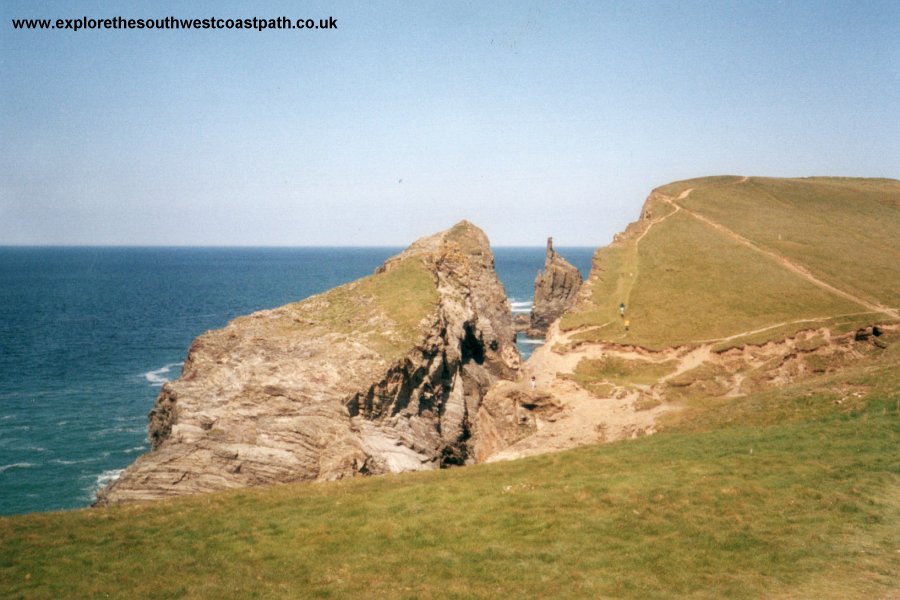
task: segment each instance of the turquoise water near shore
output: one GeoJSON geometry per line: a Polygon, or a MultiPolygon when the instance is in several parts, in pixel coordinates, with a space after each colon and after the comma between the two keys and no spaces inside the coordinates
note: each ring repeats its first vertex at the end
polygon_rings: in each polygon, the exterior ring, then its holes
{"type": "MultiPolygon", "coordinates": [[[[163,381],[177,377],[191,340],[204,331],[221,327],[236,316],[302,299],[370,273],[398,248],[26,248],[0,247],[0,515],[81,507],[90,504],[97,489],[149,448],[146,439],[147,414],[163,381]]],[[[544,248],[494,248],[496,269],[515,311],[529,311],[535,275],[544,262],[544,248]]],[[[592,248],[557,248],[586,275],[590,266],[592,248]]],[[[536,342],[520,338],[519,350],[528,355],[536,342]]]]}

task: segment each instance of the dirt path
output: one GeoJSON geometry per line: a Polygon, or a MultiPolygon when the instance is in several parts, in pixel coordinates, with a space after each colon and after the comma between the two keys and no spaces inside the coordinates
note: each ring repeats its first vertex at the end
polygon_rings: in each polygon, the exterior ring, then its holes
{"type": "Polygon", "coordinates": [[[665,382],[678,376],[699,366],[711,358],[712,348],[710,345],[704,345],[694,349],[683,356],[679,359],[679,363],[675,371],[661,378],[659,382],[665,382]]]}
{"type": "Polygon", "coordinates": [[[877,303],[873,303],[840,289],[817,278],[804,267],[793,262],[781,255],[760,246],[723,225],[712,220],[689,209],[680,206],[677,202],[686,198],[691,190],[685,191],[689,193],[684,193],[674,200],[669,197],[663,196],[664,200],[673,206],[682,209],[688,214],[701,222],[743,245],[773,260],[785,268],[813,284],[862,306],[873,312],[886,314],[894,318],[900,318],[900,312],[892,308],[877,303]]]}
{"type": "Polygon", "coordinates": [[[611,320],[600,325],[596,325],[581,327],[564,332],[558,331],[555,339],[555,343],[566,345],[574,342],[573,336],[584,333],[604,328],[612,323],[611,320]]]}
{"type": "MultiPolygon", "coordinates": [[[[862,299],[818,279],[805,268],[776,253],[761,247],[724,226],[681,206],[679,202],[689,197],[695,188],[687,188],[676,197],[662,196],[663,200],[673,206],[673,211],[658,219],[650,221],[634,242],[631,287],[638,278],[637,252],[639,243],[654,226],[681,210],[732,239],[773,260],[811,283],[865,307],[868,311],[778,323],[757,329],[739,332],[727,337],[696,341],[691,348],[670,348],[657,352],[618,346],[614,341],[594,342],[575,340],[576,335],[608,326],[613,321],[561,333],[558,321],[551,326],[544,345],[536,349],[523,368],[523,381],[534,375],[539,390],[550,392],[561,404],[564,410],[550,421],[538,421],[536,433],[489,457],[490,462],[564,450],[588,444],[626,439],[655,433],[657,417],[675,407],[668,403],[640,402],[649,399],[661,400],[659,387],[644,385],[612,385],[612,391],[604,397],[598,397],[565,376],[573,373],[582,359],[595,360],[607,357],[658,363],[676,360],[676,368],[658,380],[657,384],[664,383],[713,359],[713,345],[760,333],[788,325],[826,321],[833,318],[873,313],[890,315],[900,319],[896,310],[862,299]],[[552,350],[560,346],[568,348],[562,353],[552,350]]],[[[728,398],[740,395],[740,377],[727,393],[728,398]]],[[[750,180],[744,175],[737,183],[744,183],[750,180]]],[[[630,296],[631,286],[625,296],[630,296]]]]}
{"type": "MultiPolygon", "coordinates": [[[[607,357],[654,362],[662,362],[674,359],[679,361],[675,371],[662,379],[664,381],[696,367],[709,357],[711,345],[702,346],[686,353],[673,349],[659,353],[649,354],[618,347],[613,343],[582,342],[562,353],[552,351],[556,345],[570,346],[575,335],[605,327],[610,323],[561,332],[557,321],[548,331],[545,344],[536,349],[524,366],[523,377],[527,381],[533,374],[539,390],[550,392],[563,405],[563,412],[551,422],[539,422],[535,433],[489,458],[488,462],[513,459],[542,453],[562,450],[593,443],[631,438],[655,432],[656,417],[672,407],[662,403],[648,410],[638,410],[635,404],[641,397],[642,388],[648,391],[650,386],[615,387],[605,399],[597,397],[565,376],[574,372],[579,363],[584,359],[595,360],[607,357]]],[[[632,288],[638,276],[637,261],[638,244],[654,226],[682,209],[669,198],[663,198],[673,206],[673,210],[659,219],[652,220],[635,240],[633,248],[634,268],[631,279],[632,288]]],[[[694,189],[690,188],[680,193],[676,200],[686,199],[694,189]]],[[[626,302],[630,294],[630,286],[625,294],[626,302]]]]}
{"type": "MultiPolygon", "coordinates": [[[[670,197],[660,194],[660,197],[674,207],[673,211],[655,220],[650,220],[646,227],[634,241],[634,243],[630,251],[631,255],[630,262],[632,263],[630,274],[631,280],[625,292],[621,296],[625,305],[630,305],[630,301],[631,293],[638,279],[640,273],[639,264],[639,246],[640,242],[654,226],[664,221],[681,210],[680,206],[671,201],[670,197]]],[[[681,200],[687,198],[694,188],[688,188],[681,193],[676,200],[681,200]]]]}
{"type": "MultiPolygon", "coordinates": [[[[669,201],[668,197],[662,196],[670,205],[674,207],[673,211],[656,220],[651,220],[643,232],[636,238],[635,243],[636,246],[650,230],[655,225],[664,221],[681,210],[680,206],[669,201]]],[[[688,197],[688,196],[693,190],[693,188],[688,188],[678,196],[677,200],[681,200],[688,197]]]]}
{"type": "Polygon", "coordinates": [[[626,439],[654,433],[656,418],[673,407],[664,403],[642,410],[635,406],[643,395],[652,394],[649,386],[614,386],[612,392],[605,397],[598,397],[564,376],[574,372],[582,359],[594,360],[609,357],[658,363],[676,359],[680,362],[671,377],[691,369],[701,363],[710,352],[710,346],[688,352],[672,349],[656,353],[648,353],[626,348],[619,348],[609,343],[585,343],[562,354],[551,350],[557,344],[568,344],[573,335],[593,328],[588,328],[562,333],[557,322],[552,325],[545,344],[537,349],[523,367],[523,381],[535,376],[539,391],[549,392],[561,403],[563,410],[553,421],[539,422],[535,433],[489,458],[488,462],[514,459],[549,452],[564,450],[588,444],[626,439]]]}
{"type": "Polygon", "coordinates": [[[862,311],[864,312],[847,313],[822,317],[813,317],[778,323],[761,328],[753,330],[744,331],[727,337],[699,340],[694,342],[701,344],[725,342],[761,333],[784,326],[805,323],[815,323],[837,318],[870,314],[881,314],[882,311],[862,311]]]}

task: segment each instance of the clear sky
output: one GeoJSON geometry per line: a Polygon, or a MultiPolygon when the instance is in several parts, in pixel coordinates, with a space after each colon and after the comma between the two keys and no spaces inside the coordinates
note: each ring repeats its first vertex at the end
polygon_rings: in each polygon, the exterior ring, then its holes
{"type": "Polygon", "coordinates": [[[603,245],[637,215],[651,188],[678,179],[717,174],[784,176],[830,175],[900,178],[900,2],[651,2],[115,2],[42,2],[1,0],[0,9],[0,244],[307,245],[402,245],[466,218],[483,227],[496,245],[541,245],[549,234],[561,245],[603,245]],[[81,17],[335,17],[338,29],[311,31],[16,31],[11,18],[81,17]]]}

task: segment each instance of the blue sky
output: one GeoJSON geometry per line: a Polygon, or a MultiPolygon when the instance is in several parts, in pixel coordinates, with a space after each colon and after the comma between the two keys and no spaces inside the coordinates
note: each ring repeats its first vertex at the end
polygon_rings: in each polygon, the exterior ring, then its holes
{"type": "Polygon", "coordinates": [[[307,245],[402,245],[466,218],[483,227],[496,245],[541,245],[549,234],[561,245],[603,245],[637,215],[650,189],[673,180],[715,174],[900,177],[900,2],[274,2],[238,3],[88,2],[38,3],[4,0],[0,14],[0,244],[307,245]],[[336,31],[14,31],[11,18],[82,17],[335,17],[336,31]]]}

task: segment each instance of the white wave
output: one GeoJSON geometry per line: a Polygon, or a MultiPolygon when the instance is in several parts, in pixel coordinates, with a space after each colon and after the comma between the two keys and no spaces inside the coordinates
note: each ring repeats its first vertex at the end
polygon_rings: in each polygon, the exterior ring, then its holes
{"type": "Polygon", "coordinates": [[[143,373],[144,378],[153,386],[161,386],[172,378],[167,375],[171,372],[173,368],[183,366],[184,362],[180,362],[176,363],[171,363],[157,369],[143,373]]]}
{"type": "Polygon", "coordinates": [[[37,466],[33,463],[22,462],[18,463],[14,463],[0,466],[0,474],[10,469],[17,468],[29,468],[37,466]]]}
{"type": "Polygon", "coordinates": [[[98,491],[117,479],[125,469],[111,469],[103,472],[96,477],[95,483],[92,489],[92,495],[94,500],[96,500],[96,495],[98,491]]]}
{"type": "Polygon", "coordinates": [[[53,459],[49,462],[56,464],[65,465],[81,464],[83,463],[96,462],[97,458],[86,458],[85,459],[75,460],[57,459],[53,459]]]}
{"type": "Polygon", "coordinates": [[[143,452],[147,450],[147,446],[138,446],[136,447],[131,448],[124,450],[123,449],[123,453],[130,454],[130,453],[139,452],[143,452]]]}
{"type": "Polygon", "coordinates": [[[88,433],[88,438],[93,440],[94,439],[104,438],[114,434],[126,432],[126,427],[113,427],[111,428],[106,428],[88,433]]]}
{"type": "Polygon", "coordinates": [[[529,301],[510,301],[511,309],[512,314],[525,314],[530,313],[533,307],[533,302],[529,301]]]}
{"type": "Polygon", "coordinates": [[[517,343],[529,345],[541,345],[545,343],[545,339],[537,339],[521,337],[516,340],[517,343]]]}
{"type": "Polygon", "coordinates": [[[127,416],[117,416],[114,420],[118,422],[127,422],[142,421],[146,420],[146,415],[129,415],[127,416]]]}

